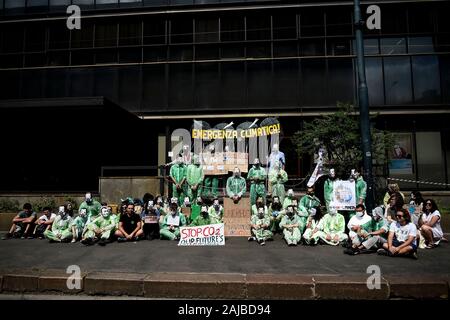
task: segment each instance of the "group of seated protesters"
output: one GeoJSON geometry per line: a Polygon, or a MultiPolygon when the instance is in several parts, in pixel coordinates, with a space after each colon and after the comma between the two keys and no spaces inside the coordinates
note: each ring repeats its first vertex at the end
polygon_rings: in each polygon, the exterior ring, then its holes
{"type": "MultiPolygon", "coordinates": [[[[354,212],[330,210],[324,214],[326,210],[314,193],[314,188],[309,187],[305,196],[298,201],[290,189],[282,204],[278,196],[273,196],[267,205],[265,197],[258,195],[255,204],[251,206],[251,235],[248,240],[257,242],[263,246],[268,240],[272,240],[274,234],[279,233],[289,246],[323,244],[346,247],[344,253],[352,255],[375,252],[381,255],[392,256],[406,256],[417,259],[417,248],[434,248],[442,241],[446,241],[440,224],[441,216],[435,201],[431,199],[424,200],[419,192],[412,192],[409,206],[405,204],[404,195],[397,191],[387,192],[386,205],[378,206],[368,215],[363,204],[358,204],[354,212]]],[[[52,208],[46,207],[38,218],[30,203],[25,204],[22,211],[13,219],[11,228],[3,239],[16,238],[45,238],[52,242],[80,242],[86,245],[98,244],[105,245],[115,239],[119,242],[159,239],[178,240],[180,236],[180,227],[205,225],[223,222],[224,209],[218,198],[214,198],[209,208],[200,196],[191,202],[187,196],[180,206],[178,198],[171,198],[169,202],[161,196],[144,195],[142,199],[128,198],[122,201],[118,214],[112,214],[112,208],[105,203],[99,203],[87,192],[84,202],[80,206],[76,217],[71,202],[59,207],[58,214],[52,213],[52,208]],[[191,209],[197,206],[199,213],[195,216],[185,214],[184,208],[191,209]]]]}

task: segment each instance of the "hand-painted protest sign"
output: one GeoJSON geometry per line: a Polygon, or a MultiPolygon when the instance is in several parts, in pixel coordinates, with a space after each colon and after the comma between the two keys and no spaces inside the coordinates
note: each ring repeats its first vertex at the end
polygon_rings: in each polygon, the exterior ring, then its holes
{"type": "Polygon", "coordinates": [[[154,224],[158,223],[158,216],[154,215],[148,215],[144,217],[144,223],[154,224]]]}
{"type": "Polygon", "coordinates": [[[356,205],[355,182],[346,180],[339,180],[334,182],[333,186],[333,190],[332,197],[329,207],[333,209],[340,210],[355,210],[356,205]]]}
{"type": "Polygon", "coordinates": [[[251,216],[250,209],[250,198],[242,198],[236,205],[231,198],[224,198],[224,214],[223,219],[225,226],[225,236],[250,236],[250,220],[251,216]]]}
{"type": "Polygon", "coordinates": [[[171,214],[169,214],[167,220],[167,225],[179,226],[180,224],[180,216],[176,215],[174,218],[171,214]]]}
{"type": "Polygon", "coordinates": [[[178,245],[181,246],[221,246],[225,245],[224,224],[214,224],[201,226],[191,227],[180,227],[180,239],[178,245]]]}

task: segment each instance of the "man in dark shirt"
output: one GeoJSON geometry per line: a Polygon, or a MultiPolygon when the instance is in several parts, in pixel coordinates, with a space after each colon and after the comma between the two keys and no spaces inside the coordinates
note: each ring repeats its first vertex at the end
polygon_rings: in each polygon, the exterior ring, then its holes
{"type": "Polygon", "coordinates": [[[32,209],[31,203],[25,203],[23,206],[23,211],[16,215],[12,221],[12,225],[8,233],[2,238],[3,240],[8,239],[12,237],[21,238],[19,237],[25,238],[33,232],[34,227],[34,223],[36,219],[37,215],[32,209]]]}
{"type": "Polygon", "coordinates": [[[133,241],[137,241],[142,238],[144,234],[142,228],[142,222],[140,216],[134,212],[134,203],[129,203],[126,208],[125,212],[121,214],[119,222],[119,227],[115,234],[118,238],[118,242],[133,241]]]}

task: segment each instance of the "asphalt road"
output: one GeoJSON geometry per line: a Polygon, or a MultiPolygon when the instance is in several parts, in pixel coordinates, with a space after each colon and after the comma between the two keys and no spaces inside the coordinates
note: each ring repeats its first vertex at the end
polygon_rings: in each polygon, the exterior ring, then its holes
{"type": "Polygon", "coordinates": [[[139,273],[162,272],[197,272],[220,273],[259,273],[304,274],[365,274],[369,265],[379,265],[383,274],[450,274],[450,247],[447,242],[437,248],[429,250],[418,250],[419,260],[407,258],[393,258],[369,254],[354,256],[344,255],[342,247],[320,246],[310,247],[304,246],[288,247],[278,234],[273,242],[267,242],[263,248],[255,242],[248,242],[246,238],[227,238],[225,247],[178,247],[176,242],[157,240],[132,243],[110,243],[105,248],[97,245],[86,247],[80,243],[70,244],[49,243],[45,240],[24,240],[18,239],[0,240],[0,270],[7,271],[18,269],[65,269],[70,265],[79,265],[82,271],[102,271],[139,273]]]}

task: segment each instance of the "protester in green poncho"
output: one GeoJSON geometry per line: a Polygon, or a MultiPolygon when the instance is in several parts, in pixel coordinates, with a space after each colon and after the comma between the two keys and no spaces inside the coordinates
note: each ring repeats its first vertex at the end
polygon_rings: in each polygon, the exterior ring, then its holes
{"type": "Polygon", "coordinates": [[[328,210],[330,210],[329,206],[333,196],[334,184],[337,179],[334,167],[329,170],[329,175],[324,184],[324,198],[327,211],[328,210]]]}
{"type": "Polygon", "coordinates": [[[209,217],[211,218],[211,222],[214,223],[222,223],[223,221],[223,219],[224,209],[222,205],[220,205],[218,197],[213,200],[213,205],[208,209],[209,217]]]}
{"type": "Polygon", "coordinates": [[[264,213],[264,208],[260,207],[259,206],[257,214],[251,217],[251,234],[253,235],[248,238],[249,241],[256,240],[261,246],[265,245],[265,241],[273,238],[273,234],[270,230],[270,218],[264,213]]]}
{"type": "Polygon", "coordinates": [[[103,246],[107,244],[111,239],[112,233],[113,235],[115,230],[116,224],[116,219],[111,213],[110,207],[102,206],[101,209],[101,214],[96,218],[92,221],[87,224],[83,233],[81,242],[86,245],[92,245],[98,241],[98,244],[103,246]]]}
{"type": "Polygon", "coordinates": [[[269,172],[269,183],[271,187],[271,191],[272,197],[278,196],[280,200],[282,204],[283,203],[285,198],[285,185],[284,185],[288,180],[288,176],[286,172],[282,169],[280,164],[279,161],[275,161],[274,166],[269,172]]]}
{"type": "Polygon", "coordinates": [[[200,215],[199,215],[194,219],[190,225],[191,226],[202,226],[206,225],[213,224],[211,217],[209,216],[208,209],[206,205],[203,205],[201,208],[200,215]]]}
{"type": "Polygon", "coordinates": [[[72,236],[72,240],[71,242],[73,243],[80,239],[82,235],[87,222],[88,217],[87,216],[87,209],[86,208],[79,210],[78,216],[74,218],[71,224],[72,236]]]}
{"type": "Polygon", "coordinates": [[[286,209],[286,215],[284,215],[281,221],[279,226],[283,231],[283,236],[285,240],[289,246],[297,246],[301,239],[301,233],[299,227],[299,217],[295,214],[295,210],[293,206],[289,205],[286,209]]]}
{"type": "Polygon", "coordinates": [[[255,157],[254,164],[250,169],[248,173],[247,178],[250,182],[250,201],[251,205],[255,205],[257,196],[261,196],[265,198],[266,194],[265,183],[266,173],[265,169],[261,167],[259,159],[255,157]]]}
{"type": "Polygon", "coordinates": [[[294,193],[293,189],[289,189],[287,192],[287,196],[285,198],[283,202],[283,209],[287,208],[288,206],[292,204],[292,200],[294,199],[294,193]]]}
{"type": "Polygon", "coordinates": [[[88,219],[88,223],[96,218],[100,213],[101,208],[101,204],[97,201],[93,199],[91,193],[87,192],[85,196],[85,201],[81,203],[80,207],[79,208],[79,213],[82,209],[86,209],[88,219]]]}
{"type": "Polygon", "coordinates": [[[233,176],[232,176],[227,179],[226,190],[228,197],[232,199],[235,203],[239,202],[243,195],[246,191],[246,182],[244,178],[241,175],[240,171],[238,167],[235,167],[234,170],[233,176]]]}
{"type": "Polygon", "coordinates": [[[71,226],[72,218],[69,213],[66,205],[59,207],[59,211],[53,222],[51,230],[46,230],[43,235],[51,242],[66,242],[70,241],[72,237],[71,226]]]}
{"type": "Polygon", "coordinates": [[[176,203],[172,203],[169,207],[169,212],[164,217],[163,222],[161,225],[160,234],[160,238],[164,240],[178,240],[180,236],[180,227],[186,225],[186,220],[184,215],[179,212],[178,207],[176,203]]]}
{"type": "Polygon", "coordinates": [[[173,184],[172,187],[172,196],[178,198],[178,204],[180,205],[184,198],[187,193],[185,181],[186,181],[186,171],[187,169],[184,163],[181,155],[179,155],[176,160],[176,163],[171,166],[170,171],[170,178],[173,184]]]}
{"type": "Polygon", "coordinates": [[[204,177],[204,173],[198,156],[194,154],[194,163],[187,166],[186,175],[187,188],[187,192],[191,202],[195,199],[202,194],[202,185],[204,177]]]}
{"type": "Polygon", "coordinates": [[[345,221],[344,217],[335,210],[330,210],[319,222],[317,226],[313,232],[313,236],[318,236],[321,241],[327,244],[332,245],[337,245],[347,240],[348,236],[345,233],[345,221]]]}

